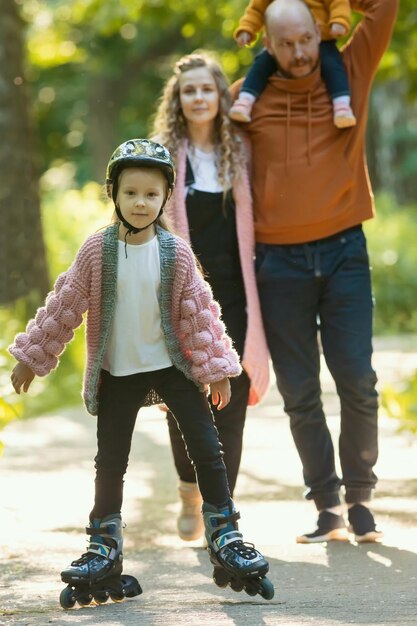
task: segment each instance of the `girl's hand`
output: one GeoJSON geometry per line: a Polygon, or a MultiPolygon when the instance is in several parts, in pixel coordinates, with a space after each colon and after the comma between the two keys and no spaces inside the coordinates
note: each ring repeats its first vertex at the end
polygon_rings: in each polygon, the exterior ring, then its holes
{"type": "Polygon", "coordinates": [[[230,382],[227,377],[220,381],[210,384],[211,397],[211,401],[216,407],[219,410],[223,409],[230,401],[231,395],[231,391],[230,382]]]}
{"type": "Polygon", "coordinates": [[[332,23],[330,27],[330,35],[334,38],[336,39],[342,37],[347,34],[347,29],[342,24],[336,23],[332,23]]]}
{"type": "Polygon", "coordinates": [[[237,37],[237,42],[240,48],[250,44],[252,40],[252,38],[251,34],[245,31],[241,31],[237,37]]]}
{"type": "Polygon", "coordinates": [[[24,364],[19,362],[15,366],[12,372],[11,377],[11,381],[14,388],[17,394],[20,394],[21,389],[23,386],[23,391],[27,392],[35,376],[34,372],[30,368],[24,364]]]}

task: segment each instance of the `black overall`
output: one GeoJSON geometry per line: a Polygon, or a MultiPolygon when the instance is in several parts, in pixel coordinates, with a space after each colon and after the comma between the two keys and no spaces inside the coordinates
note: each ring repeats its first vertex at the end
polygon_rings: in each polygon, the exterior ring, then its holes
{"type": "MultiPolygon", "coordinates": [[[[206,280],[210,283],[215,298],[221,306],[223,322],[238,354],[242,358],[247,326],[246,299],[240,263],[236,228],[235,205],[231,189],[225,194],[200,191],[193,188],[194,177],[188,159],[187,161],[186,184],[189,188],[186,205],[192,247],[203,269],[206,280]]],[[[231,379],[231,402],[223,409],[219,411],[211,404],[223,450],[230,491],[233,496],[240,463],[242,450],[242,440],[250,385],[248,376],[244,371],[239,377],[231,379]]],[[[182,436],[171,413],[166,413],[175,465],[180,479],[187,482],[196,482],[194,469],[188,457],[182,436]]]]}

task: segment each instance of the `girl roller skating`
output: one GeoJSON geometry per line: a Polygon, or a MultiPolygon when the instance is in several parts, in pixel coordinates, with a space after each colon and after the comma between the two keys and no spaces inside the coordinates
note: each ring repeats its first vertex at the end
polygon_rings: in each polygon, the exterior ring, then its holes
{"type": "Polygon", "coordinates": [[[79,251],[71,267],[57,279],[53,293],[9,349],[18,362],[10,376],[16,392],[27,391],[35,375],[46,375],[57,366],[59,356],[87,311],[87,363],[84,380],[83,395],[87,410],[97,417],[97,454],[95,458],[95,498],[87,530],[90,541],[86,552],[60,574],[67,586],[59,597],[63,608],[102,602],[138,595],[142,589],[135,578],[123,575],[122,503],[123,485],[137,413],[142,406],[163,401],[175,416],[194,466],[203,498],[204,517],[211,559],[215,564],[216,583],[272,598],[274,588],[265,577],[269,563],[249,544],[244,544],[236,525],[237,514],[230,496],[221,449],[206,395],[209,386],[213,402],[221,409],[230,401],[230,378],[240,374],[242,368],[219,316],[219,308],[208,284],[204,281],[188,244],[168,231],[163,215],[163,209],[174,188],[175,173],[170,153],[163,145],[145,139],[132,139],[119,146],[110,158],[107,170],[107,191],[116,208],[112,225],[89,237],[79,251]],[[225,573],[221,581],[218,572],[221,567],[225,573]]]}

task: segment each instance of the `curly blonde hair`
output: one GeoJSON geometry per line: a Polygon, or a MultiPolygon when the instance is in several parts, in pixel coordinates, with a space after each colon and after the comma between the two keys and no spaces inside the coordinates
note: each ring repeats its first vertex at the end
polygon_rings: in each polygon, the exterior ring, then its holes
{"type": "Polygon", "coordinates": [[[228,115],[231,104],[231,98],[228,82],[218,62],[210,55],[206,53],[194,53],[183,57],[176,63],[173,75],[166,83],[154,120],[152,135],[157,135],[159,141],[163,144],[175,155],[182,140],[188,137],[187,123],[182,111],[180,100],[180,76],[188,71],[199,68],[207,68],[215,81],[219,95],[219,110],[214,122],[214,126],[217,158],[216,162],[220,184],[226,189],[239,175],[243,168],[245,163],[243,144],[228,115]]]}

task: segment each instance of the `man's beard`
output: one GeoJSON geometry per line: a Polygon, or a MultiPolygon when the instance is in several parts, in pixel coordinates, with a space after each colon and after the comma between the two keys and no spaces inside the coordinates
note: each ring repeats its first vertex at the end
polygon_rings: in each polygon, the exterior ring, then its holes
{"type": "MultiPolygon", "coordinates": [[[[277,73],[281,76],[288,79],[296,79],[305,77],[294,76],[290,71],[285,71],[280,65],[276,58],[275,61],[277,65],[277,73]]],[[[315,71],[319,64],[319,60],[318,58],[316,64],[312,68],[305,76],[308,76],[309,75],[315,71]]],[[[291,67],[302,67],[307,65],[309,64],[308,62],[300,65],[294,65],[291,67]]]]}

